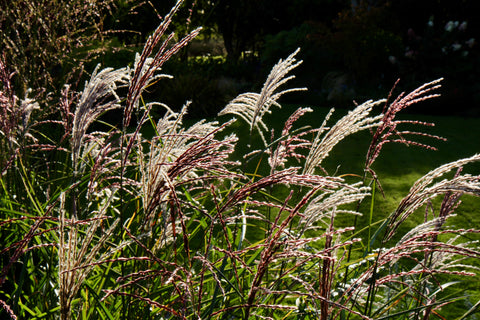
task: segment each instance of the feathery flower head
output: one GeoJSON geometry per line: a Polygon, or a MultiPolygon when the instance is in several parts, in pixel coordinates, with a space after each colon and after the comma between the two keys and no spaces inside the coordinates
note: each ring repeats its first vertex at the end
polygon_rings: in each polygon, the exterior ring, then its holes
{"type": "Polygon", "coordinates": [[[265,146],[268,146],[263,132],[268,131],[268,127],[263,121],[263,116],[268,113],[272,113],[270,109],[272,105],[282,108],[277,99],[288,92],[303,91],[307,88],[296,88],[277,91],[282,85],[296,77],[292,75],[287,77],[287,74],[302,63],[302,61],[297,61],[295,57],[300,49],[298,49],[284,60],[280,60],[272,69],[260,93],[245,93],[241,94],[231,101],[218,115],[232,114],[237,115],[246,121],[250,127],[250,134],[256,128],[265,146]]]}
{"type": "Polygon", "coordinates": [[[74,114],[72,134],[72,159],[74,166],[74,170],[77,170],[77,166],[79,161],[80,150],[84,136],[89,126],[104,112],[121,107],[119,103],[121,99],[115,91],[120,87],[126,86],[130,77],[130,71],[127,67],[115,70],[112,68],[106,68],[99,71],[100,65],[97,65],[89,81],[86,81],[84,90],[81,94],[74,114]]]}

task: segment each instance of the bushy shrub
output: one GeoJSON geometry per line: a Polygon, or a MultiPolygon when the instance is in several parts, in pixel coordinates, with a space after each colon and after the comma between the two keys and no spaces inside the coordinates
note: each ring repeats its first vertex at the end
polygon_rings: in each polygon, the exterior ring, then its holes
{"type": "MultiPolygon", "coordinates": [[[[177,76],[170,80],[164,81],[152,94],[155,98],[165,103],[174,110],[180,111],[186,102],[190,102],[189,107],[188,118],[196,119],[205,117],[210,118],[216,115],[220,110],[229,100],[235,96],[236,92],[235,84],[219,78],[208,78],[204,75],[193,73],[186,74],[177,76]]],[[[156,112],[152,111],[154,118],[158,119],[159,117],[155,116],[156,112]]]]}
{"type": "MultiPolygon", "coordinates": [[[[420,3],[413,1],[390,1],[386,2],[356,1],[357,5],[346,4],[330,24],[319,19],[308,21],[292,29],[267,36],[262,54],[262,61],[269,65],[274,62],[276,56],[284,55],[298,46],[305,48],[302,57],[306,65],[297,72],[297,76],[304,79],[312,90],[309,94],[313,99],[307,101],[322,99],[328,102],[328,97],[339,88],[324,85],[333,74],[350,79],[345,92],[355,92],[357,98],[379,97],[398,77],[402,79],[401,87],[407,91],[433,78],[445,76],[444,93],[441,98],[433,104],[423,104],[415,110],[429,114],[478,115],[478,95],[479,49],[476,39],[479,28],[472,15],[473,10],[473,1],[463,1],[461,7],[442,0],[433,0],[420,3]],[[454,110],[448,107],[453,103],[462,104],[461,108],[454,110]]],[[[351,95],[347,94],[342,99],[351,101],[351,95]]],[[[340,101],[334,101],[340,106],[344,104],[340,101]]]]}
{"type": "Polygon", "coordinates": [[[349,79],[348,86],[345,91],[350,92],[356,91],[360,96],[377,94],[376,89],[394,81],[394,68],[389,61],[389,56],[398,54],[403,48],[402,38],[390,30],[388,26],[386,10],[384,6],[374,7],[369,7],[363,2],[354,12],[350,7],[340,12],[331,25],[315,21],[309,21],[289,31],[283,31],[273,36],[267,37],[261,59],[271,62],[275,56],[281,54],[285,55],[286,50],[292,50],[299,45],[305,48],[301,58],[305,61],[305,67],[299,71],[298,76],[309,83],[310,95],[315,94],[314,98],[326,101],[332,101],[344,106],[347,100],[352,101],[350,94],[346,94],[339,99],[329,99],[333,92],[339,89],[328,85],[331,74],[338,74],[349,79]]]}
{"type": "Polygon", "coordinates": [[[430,106],[431,109],[435,108],[435,113],[452,113],[448,106],[453,103],[463,105],[455,112],[464,114],[479,115],[477,106],[480,101],[477,93],[479,85],[477,80],[480,72],[479,57],[480,52],[475,38],[476,34],[475,30],[470,30],[467,21],[443,21],[432,16],[423,25],[417,29],[410,28],[404,30],[405,44],[399,55],[390,57],[392,64],[400,77],[411,83],[419,83],[425,79],[445,74],[447,83],[444,97],[438,102],[436,107],[430,106]]]}

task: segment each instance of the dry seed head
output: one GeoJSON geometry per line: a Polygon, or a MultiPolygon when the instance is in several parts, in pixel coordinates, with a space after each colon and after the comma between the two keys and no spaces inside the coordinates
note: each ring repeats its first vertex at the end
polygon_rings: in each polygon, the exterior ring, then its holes
{"type": "MultiPolygon", "coordinates": [[[[313,141],[311,149],[306,159],[303,171],[304,174],[314,174],[315,169],[321,166],[322,161],[327,157],[336,144],[337,144],[346,137],[359,131],[375,127],[380,125],[381,116],[369,117],[370,113],[374,107],[386,101],[383,99],[376,101],[369,100],[358,106],[353,110],[339,120],[338,120],[336,124],[330,128],[326,128],[326,120],[319,130],[314,141],[313,141]]],[[[331,115],[333,110],[327,115],[327,120],[331,115]]]]}
{"type": "Polygon", "coordinates": [[[343,213],[347,213],[355,215],[360,215],[360,212],[340,210],[336,209],[342,205],[359,201],[370,194],[370,188],[364,186],[360,183],[355,183],[357,184],[347,185],[348,184],[339,185],[338,189],[331,190],[327,190],[312,199],[304,211],[299,223],[305,231],[311,228],[314,228],[317,222],[322,222],[327,228],[330,224],[330,212],[343,213]]]}
{"type": "MultiPolygon", "coordinates": [[[[429,149],[436,150],[436,148],[426,144],[421,143],[411,140],[410,136],[422,136],[445,141],[442,137],[421,132],[411,131],[402,131],[398,130],[398,125],[406,123],[425,126],[434,126],[434,124],[420,121],[400,120],[395,120],[398,113],[409,106],[430,99],[440,96],[437,94],[431,94],[431,92],[441,87],[440,83],[443,79],[441,78],[425,84],[414,90],[410,94],[401,93],[390,105],[386,102],[384,106],[381,122],[373,136],[372,141],[368,150],[366,158],[365,168],[375,176],[375,174],[371,168],[374,162],[379,155],[384,145],[390,142],[398,142],[407,145],[413,145],[429,149]]],[[[392,94],[393,88],[390,93],[389,98],[392,94]]]]}
{"type": "Polygon", "coordinates": [[[441,166],[431,171],[416,181],[410,190],[409,194],[402,200],[397,209],[391,216],[387,235],[385,241],[391,239],[399,226],[409,216],[431,199],[439,195],[451,192],[456,193],[456,192],[480,195],[480,178],[477,176],[472,176],[467,174],[461,175],[457,175],[451,179],[445,179],[432,185],[433,182],[452,170],[457,169],[469,163],[480,161],[480,153],[471,157],[455,161],[441,166]]]}
{"type": "Polygon", "coordinates": [[[288,73],[302,63],[302,61],[297,61],[295,56],[300,51],[298,49],[284,60],[280,60],[272,69],[260,93],[243,93],[238,96],[228,104],[218,115],[233,114],[239,116],[249,124],[251,135],[255,128],[260,135],[265,146],[268,146],[264,136],[264,132],[268,131],[268,127],[263,121],[263,116],[268,113],[271,113],[270,107],[273,106],[281,107],[277,100],[283,95],[289,92],[300,91],[306,90],[306,88],[295,88],[276,91],[285,83],[294,78],[294,75],[286,77],[288,73]]]}
{"type": "Polygon", "coordinates": [[[74,116],[72,134],[72,159],[74,166],[74,170],[77,170],[83,138],[89,126],[103,113],[109,110],[121,107],[120,103],[120,98],[115,91],[119,88],[126,85],[130,77],[130,72],[128,68],[123,68],[115,70],[111,68],[104,69],[99,72],[100,65],[97,65],[89,81],[86,82],[84,90],[80,96],[74,116]]]}
{"type": "MultiPolygon", "coordinates": [[[[282,136],[276,141],[278,141],[276,149],[272,151],[268,151],[270,154],[268,161],[272,172],[278,168],[283,169],[285,166],[289,158],[295,158],[299,163],[301,159],[306,157],[297,151],[297,149],[306,149],[311,146],[311,142],[303,137],[315,131],[313,129],[302,131],[298,133],[291,132],[294,122],[306,113],[314,111],[310,108],[298,108],[287,120],[282,131],[282,136]]],[[[273,139],[273,129],[272,131],[272,141],[273,139]]]]}

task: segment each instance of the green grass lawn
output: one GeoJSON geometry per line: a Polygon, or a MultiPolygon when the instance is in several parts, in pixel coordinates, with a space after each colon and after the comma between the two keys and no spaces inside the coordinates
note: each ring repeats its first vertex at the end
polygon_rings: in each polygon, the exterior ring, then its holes
{"type": "MultiPolygon", "coordinates": [[[[399,118],[406,120],[415,120],[434,123],[434,127],[406,124],[398,128],[404,130],[410,129],[444,137],[447,141],[424,137],[414,137],[414,141],[419,141],[438,149],[431,150],[416,146],[408,146],[398,143],[392,143],[386,144],[373,166],[386,196],[384,198],[380,192],[376,191],[374,217],[378,220],[387,216],[396,209],[401,200],[406,196],[415,181],[432,170],[443,164],[471,156],[480,151],[480,118],[468,118],[399,113],[399,118]]],[[[366,130],[347,137],[334,147],[330,155],[324,162],[324,168],[332,175],[363,175],[363,169],[366,155],[372,134],[366,130]]],[[[473,226],[480,226],[480,201],[466,194],[456,216],[452,221],[466,227],[473,226]]],[[[294,105],[284,105],[281,110],[275,108],[271,114],[265,117],[267,124],[275,130],[277,138],[285,121],[298,107],[294,105]]],[[[320,107],[312,107],[313,112],[308,113],[298,120],[293,129],[305,126],[317,128],[321,125],[330,108],[320,107]]],[[[250,133],[241,119],[232,125],[232,130],[242,137],[250,133]]],[[[423,221],[423,212],[405,222],[404,228],[409,229],[423,221]]],[[[341,117],[346,114],[349,110],[337,109],[328,123],[332,125],[341,117]]],[[[244,139],[239,144],[235,154],[240,157],[249,151],[244,139]]],[[[464,167],[464,172],[475,174],[480,174],[480,164],[464,167]]],[[[256,169],[261,157],[257,157],[250,161],[247,172],[253,173],[256,169]]],[[[262,147],[259,136],[253,135],[250,140],[253,149],[262,147]]],[[[269,173],[260,169],[258,173],[262,175],[269,173]]],[[[262,167],[266,170],[268,166],[264,162],[262,167]]],[[[265,155],[261,161],[266,161],[265,155]]]]}
{"type": "MultiPolygon", "coordinates": [[[[388,198],[385,202],[385,211],[390,212],[407,193],[413,183],[423,175],[443,164],[473,155],[480,152],[480,118],[473,118],[453,117],[400,113],[399,118],[407,120],[415,120],[434,123],[435,127],[405,125],[398,129],[410,129],[444,137],[448,141],[443,141],[430,138],[415,137],[414,139],[437,148],[438,150],[429,150],[415,146],[407,146],[397,143],[391,143],[384,146],[373,167],[378,176],[388,198]]],[[[348,174],[355,174],[362,175],[366,153],[371,140],[371,132],[364,131],[348,137],[336,146],[324,163],[326,169],[330,174],[337,173],[337,175],[348,174]]],[[[314,127],[319,127],[330,108],[312,107],[314,111],[307,114],[297,122],[296,127],[308,125],[314,127]]],[[[274,110],[272,115],[267,116],[267,123],[272,123],[276,133],[280,131],[284,122],[297,107],[292,105],[286,105],[280,110],[274,110]]],[[[329,123],[334,124],[337,119],[346,114],[349,110],[337,109],[329,123]]],[[[480,174],[480,164],[465,167],[465,172],[480,174]]],[[[480,224],[480,216],[475,221],[480,224]]]]}
{"type": "MultiPolygon", "coordinates": [[[[435,127],[405,125],[398,129],[410,129],[444,137],[448,141],[443,141],[426,137],[414,137],[415,141],[420,141],[438,149],[430,150],[415,146],[408,146],[398,143],[392,143],[385,145],[373,166],[385,193],[384,199],[379,191],[376,198],[376,214],[383,217],[392,212],[407,193],[415,181],[430,171],[443,164],[471,156],[480,152],[480,118],[469,118],[400,113],[399,118],[406,120],[415,120],[434,123],[435,127]]],[[[324,167],[329,174],[343,175],[350,174],[363,175],[363,169],[366,155],[372,134],[366,130],[349,136],[334,147],[328,158],[324,162],[324,167]]],[[[298,108],[294,105],[284,105],[281,110],[275,108],[272,114],[265,117],[268,125],[273,128],[278,136],[287,117],[298,108]]],[[[320,107],[311,107],[314,111],[305,115],[297,121],[293,129],[305,126],[317,128],[321,125],[330,108],[320,107]]],[[[467,196],[458,211],[469,223],[480,226],[480,216],[476,213],[480,208],[480,204],[467,196]]],[[[240,136],[248,136],[249,132],[242,120],[238,120],[231,128],[240,136]]],[[[337,109],[328,123],[332,125],[349,111],[344,109],[337,109]]],[[[240,144],[248,139],[243,139],[237,147],[236,156],[242,156],[248,152],[246,144],[240,144]]],[[[480,164],[467,166],[464,171],[473,174],[480,174],[480,164]]],[[[252,149],[262,147],[259,136],[253,135],[251,139],[252,149]]],[[[256,169],[260,156],[251,161],[248,172],[252,172],[256,169]]]]}
{"type": "MultiPolygon", "coordinates": [[[[387,144],[376,161],[373,167],[377,174],[384,191],[385,198],[377,189],[373,214],[373,222],[383,219],[395,210],[400,202],[408,193],[414,182],[425,174],[443,164],[474,155],[480,151],[480,118],[469,118],[438,116],[414,114],[399,115],[406,120],[416,120],[435,123],[435,127],[410,127],[416,130],[444,137],[448,141],[442,141],[430,138],[416,139],[437,148],[438,150],[429,150],[414,146],[409,147],[396,143],[387,144]]],[[[366,153],[371,139],[371,132],[361,132],[347,138],[336,146],[325,161],[325,169],[331,174],[341,175],[350,174],[362,175],[366,153]]],[[[480,228],[480,199],[467,195],[462,198],[462,202],[456,211],[457,216],[452,218],[449,223],[460,228],[480,228]]],[[[328,108],[314,108],[314,112],[305,116],[298,124],[319,127],[328,111],[328,108]]],[[[480,276],[473,278],[467,278],[463,286],[466,295],[472,295],[470,302],[480,300],[480,276]]],[[[404,234],[417,225],[423,222],[425,211],[421,211],[412,216],[403,223],[399,234],[404,234]]],[[[462,302],[444,307],[445,314],[460,314],[471,307],[462,302]]],[[[360,211],[365,214],[359,219],[359,229],[368,225],[370,200],[366,198],[360,211]]],[[[270,121],[280,127],[284,120],[278,118],[289,115],[296,108],[292,106],[286,106],[282,112],[278,112],[270,121]]],[[[464,167],[464,172],[475,174],[480,174],[480,164],[464,167]]],[[[337,119],[345,114],[348,110],[339,109],[329,123],[334,124],[337,119]]],[[[351,225],[353,221],[339,221],[343,224],[351,225]]],[[[435,199],[434,203],[437,210],[440,199],[435,199]]]]}

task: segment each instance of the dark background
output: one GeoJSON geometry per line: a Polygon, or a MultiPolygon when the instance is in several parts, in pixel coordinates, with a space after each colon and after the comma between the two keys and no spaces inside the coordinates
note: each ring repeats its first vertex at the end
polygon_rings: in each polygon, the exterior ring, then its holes
{"type": "MultiPolygon", "coordinates": [[[[303,48],[298,58],[304,60],[304,64],[294,72],[297,76],[296,85],[309,87],[309,94],[291,97],[293,102],[351,107],[353,99],[359,102],[366,99],[385,97],[393,86],[396,80],[400,79],[397,91],[410,90],[426,82],[443,77],[442,97],[417,106],[410,112],[472,116],[480,116],[480,74],[478,38],[480,28],[476,0],[399,0],[381,1],[311,0],[247,0],[237,1],[227,0],[205,1],[194,1],[191,25],[204,25],[204,39],[216,39],[221,42],[223,51],[227,58],[220,69],[212,59],[210,68],[198,67],[203,76],[211,77],[213,81],[219,77],[237,80],[237,89],[252,89],[259,90],[270,68],[281,58],[285,58],[298,47],[303,48]]],[[[195,53],[194,44],[190,46],[190,55],[202,54],[206,56],[215,54],[215,46],[209,51],[195,53]]],[[[213,114],[216,109],[214,105],[204,108],[204,112],[213,114]]],[[[144,33],[154,26],[147,23],[152,20],[145,20],[144,33]]],[[[186,2],[186,9],[192,5],[186,2]]],[[[165,5],[159,12],[169,7],[165,5]]]]}
{"type": "MultiPolygon", "coordinates": [[[[173,75],[175,79],[162,82],[146,94],[146,98],[159,100],[178,110],[187,100],[192,100],[190,117],[212,117],[231,99],[239,93],[254,90],[259,91],[272,66],[280,59],[286,57],[297,48],[302,47],[298,57],[305,62],[293,72],[297,77],[289,86],[309,87],[309,92],[285,97],[283,102],[351,108],[357,102],[386,97],[399,78],[396,92],[413,89],[424,83],[443,77],[442,97],[415,106],[410,112],[447,115],[480,116],[480,73],[478,0],[185,0],[171,27],[179,39],[197,26],[203,26],[202,34],[163,67],[163,71],[173,75]]],[[[17,0],[15,12],[7,2],[0,1],[4,15],[0,14],[2,44],[16,43],[20,49],[6,47],[3,51],[8,63],[19,66],[15,71],[19,92],[32,88],[44,86],[47,92],[54,91],[59,92],[65,82],[71,82],[72,78],[85,79],[98,62],[105,66],[121,67],[132,64],[135,52],[140,51],[143,43],[158,25],[176,1],[104,0],[112,3],[92,13],[85,14],[79,26],[64,27],[73,19],[67,16],[63,23],[55,23],[63,13],[47,15],[51,10],[28,15],[22,6],[23,0],[17,0]],[[51,19],[50,34],[41,32],[38,16],[48,23],[51,19]],[[81,64],[84,77],[72,77],[68,70],[81,64]],[[91,36],[78,40],[78,34],[70,30],[75,27],[91,36]],[[18,20],[31,28],[16,27],[10,22],[18,20]],[[42,75],[48,74],[47,84],[38,82],[42,75]],[[40,58],[39,51],[47,52],[40,58]],[[59,49],[60,43],[68,43],[59,49]],[[26,54],[14,56],[20,51],[26,54]],[[70,43],[64,42],[70,36],[70,43]]],[[[34,0],[46,6],[47,1],[34,0]]],[[[80,91],[83,81],[78,81],[80,91]]]]}

